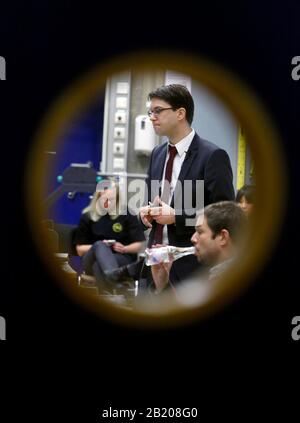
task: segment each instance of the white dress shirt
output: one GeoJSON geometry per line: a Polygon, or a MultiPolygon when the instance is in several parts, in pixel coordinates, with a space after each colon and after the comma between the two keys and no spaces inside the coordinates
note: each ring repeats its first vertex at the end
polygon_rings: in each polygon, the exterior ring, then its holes
{"type": "MultiPolygon", "coordinates": [[[[186,156],[186,154],[194,137],[195,133],[195,129],[191,129],[193,130],[185,137],[174,145],[167,143],[177,149],[177,153],[175,157],[173,162],[172,175],[170,187],[170,193],[168,201],[168,204],[170,204],[174,190],[176,186],[183,162],[186,156]]],[[[163,192],[165,179],[165,174],[167,162],[169,157],[169,153],[168,152],[164,166],[163,176],[162,183],[161,192],[163,192]]],[[[167,225],[164,225],[163,232],[163,244],[169,244],[167,233],[167,225]]]]}

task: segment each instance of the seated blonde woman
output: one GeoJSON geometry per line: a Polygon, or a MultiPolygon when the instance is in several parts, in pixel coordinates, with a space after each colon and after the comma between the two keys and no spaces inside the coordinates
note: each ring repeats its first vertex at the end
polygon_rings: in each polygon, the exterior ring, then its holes
{"type": "Polygon", "coordinates": [[[137,253],[141,250],[145,238],[143,229],[136,215],[131,214],[127,207],[120,207],[119,185],[114,182],[104,181],[99,184],[91,202],[88,207],[83,210],[81,218],[74,237],[74,241],[78,255],[82,257],[84,270],[87,275],[95,275],[99,291],[104,291],[112,289],[112,282],[108,275],[113,270],[136,261],[137,257],[137,253]]]}

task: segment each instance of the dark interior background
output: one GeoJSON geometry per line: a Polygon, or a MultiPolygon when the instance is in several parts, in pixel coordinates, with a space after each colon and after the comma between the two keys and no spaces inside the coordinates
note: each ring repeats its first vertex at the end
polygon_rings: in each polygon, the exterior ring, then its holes
{"type": "Polygon", "coordinates": [[[9,408],[10,415],[19,414],[37,421],[44,417],[96,422],[103,407],[111,405],[116,408],[157,407],[197,407],[212,418],[219,411],[224,416],[239,416],[234,404],[241,404],[255,417],[257,405],[262,405],[260,415],[269,415],[270,410],[276,411],[281,403],[278,385],[293,394],[288,382],[279,384],[279,377],[294,378],[297,370],[296,353],[300,344],[291,339],[291,318],[300,314],[297,238],[299,183],[299,166],[298,161],[300,83],[291,79],[292,57],[300,54],[299,2],[290,0],[280,3],[268,1],[217,2],[173,4],[162,2],[113,4],[84,2],[79,5],[71,1],[13,2],[0,7],[0,54],[7,59],[7,81],[0,83],[2,180],[2,238],[3,256],[0,289],[0,314],[7,320],[7,341],[1,344],[2,364],[8,375],[4,385],[6,393],[12,397],[16,406],[9,408]],[[120,327],[90,314],[69,300],[52,280],[39,258],[28,229],[24,210],[23,191],[24,169],[34,133],[49,105],[68,85],[95,65],[117,55],[141,48],[176,49],[207,56],[231,69],[255,90],[267,107],[281,134],[289,175],[288,208],[275,250],[256,281],[242,297],[207,321],[174,330],[137,330],[120,327]],[[247,395],[244,390],[252,384],[255,388],[247,395]],[[272,391],[272,401],[266,398],[265,393],[272,391]]]}

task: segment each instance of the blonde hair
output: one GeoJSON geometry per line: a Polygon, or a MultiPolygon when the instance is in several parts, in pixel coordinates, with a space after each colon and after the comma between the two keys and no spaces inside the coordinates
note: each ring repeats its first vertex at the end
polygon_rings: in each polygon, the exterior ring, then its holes
{"type": "Polygon", "coordinates": [[[103,193],[108,189],[115,189],[116,191],[116,204],[115,208],[116,214],[110,217],[114,219],[118,217],[119,215],[120,192],[120,188],[118,183],[112,180],[104,180],[97,184],[96,190],[93,195],[93,197],[90,203],[87,207],[83,209],[82,214],[87,213],[88,213],[91,220],[95,222],[99,220],[103,215],[98,212],[97,203],[97,202],[103,193]]]}

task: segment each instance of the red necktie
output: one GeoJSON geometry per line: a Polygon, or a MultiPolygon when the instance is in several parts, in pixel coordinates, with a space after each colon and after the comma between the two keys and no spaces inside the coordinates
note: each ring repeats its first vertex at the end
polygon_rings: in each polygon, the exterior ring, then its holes
{"type": "MultiPolygon", "coordinates": [[[[170,145],[169,146],[169,156],[166,167],[165,174],[164,183],[164,187],[163,192],[161,198],[163,202],[168,203],[169,199],[170,191],[170,187],[172,176],[173,161],[177,153],[177,148],[170,145]]],[[[157,223],[153,244],[162,244],[163,236],[163,229],[164,225],[157,223]]]]}

